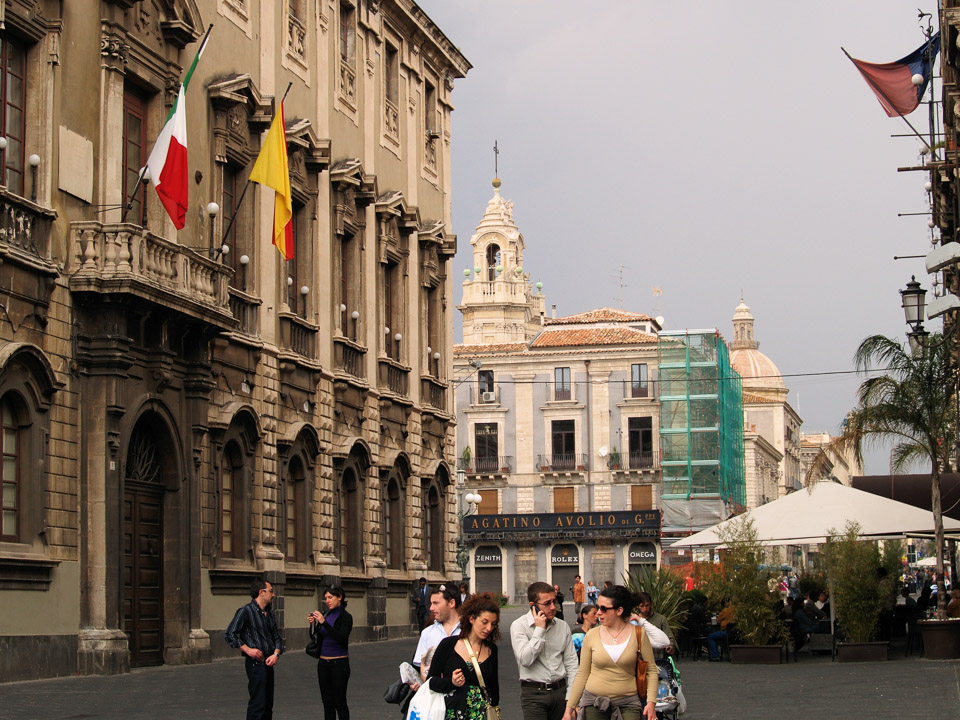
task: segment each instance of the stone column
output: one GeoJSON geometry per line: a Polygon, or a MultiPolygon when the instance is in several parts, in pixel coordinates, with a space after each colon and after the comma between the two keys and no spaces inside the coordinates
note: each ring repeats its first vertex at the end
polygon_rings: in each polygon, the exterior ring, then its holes
{"type": "Polygon", "coordinates": [[[535,542],[522,541],[518,543],[517,551],[514,560],[514,571],[516,596],[512,601],[523,606],[527,602],[526,590],[529,585],[538,580],[538,561],[535,542]]]}
{"type": "Polygon", "coordinates": [[[597,586],[602,589],[604,581],[609,580],[616,584],[621,583],[622,579],[616,575],[616,564],[614,551],[610,540],[596,540],[594,544],[594,548],[592,556],[592,578],[597,586]]]}

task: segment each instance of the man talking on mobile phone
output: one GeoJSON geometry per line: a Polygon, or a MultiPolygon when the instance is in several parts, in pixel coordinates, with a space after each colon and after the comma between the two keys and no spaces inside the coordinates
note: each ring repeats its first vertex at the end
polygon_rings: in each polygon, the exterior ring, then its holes
{"type": "Polygon", "coordinates": [[[525,720],[562,720],[565,710],[566,699],[578,669],[578,661],[569,625],[556,620],[556,590],[546,582],[535,582],[528,587],[527,593],[530,610],[512,623],[510,632],[513,651],[518,664],[521,688],[521,708],[525,720]]]}

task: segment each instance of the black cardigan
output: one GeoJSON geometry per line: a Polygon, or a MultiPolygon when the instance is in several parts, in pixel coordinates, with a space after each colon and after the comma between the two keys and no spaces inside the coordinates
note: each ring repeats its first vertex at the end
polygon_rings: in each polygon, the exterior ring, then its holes
{"type": "Polygon", "coordinates": [[[341,607],[341,611],[338,617],[332,626],[326,621],[326,614],[324,621],[318,628],[314,622],[314,631],[319,631],[321,628],[327,636],[338,642],[347,650],[349,640],[349,636],[352,630],[353,622],[352,617],[345,608],[341,607]]]}
{"type": "MultiPolygon", "coordinates": [[[[472,662],[464,660],[455,650],[456,643],[462,638],[458,635],[443,639],[435,650],[430,666],[428,679],[432,690],[448,695],[446,704],[448,708],[459,707],[465,710],[467,691],[470,685],[480,687],[472,662]],[[450,679],[456,668],[462,670],[465,678],[465,684],[460,687],[455,686],[450,679]]],[[[479,663],[490,702],[494,705],[499,705],[498,654],[496,645],[486,642],[491,654],[487,659],[479,663]]]]}

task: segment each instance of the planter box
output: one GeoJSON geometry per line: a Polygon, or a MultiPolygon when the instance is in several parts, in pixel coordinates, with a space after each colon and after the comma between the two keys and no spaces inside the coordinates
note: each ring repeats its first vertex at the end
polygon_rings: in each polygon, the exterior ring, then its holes
{"type": "Polygon", "coordinates": [[[926,659],[953,659],[960,658],[960,619],[951,619],[949,620],[934,620],[918,621],[917,625],[921,628],[923,643],[923,654],[926,659]]]}
{"type": "Polygon", "coordinates": [[[842,642],[837,644],[837,662],[846,662],[883,661],[888,660],[888,654],[889,644],[886,640],[881,642],[866,642],[862,643],[842,642]]]}
{"type": "Polygon", "coordinates": [[[730,655],[732,663],[743,664],[781,664],[782,660],[782,645],[761,645],[757,646],[739,645],[730,645],[730,655]]]}

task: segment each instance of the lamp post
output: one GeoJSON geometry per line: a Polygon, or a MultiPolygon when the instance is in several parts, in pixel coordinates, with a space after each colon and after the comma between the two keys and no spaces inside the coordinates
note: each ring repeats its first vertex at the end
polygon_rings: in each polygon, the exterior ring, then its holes
{"type": "Polygon", "coordinates": [[[915,276],[911,276],[911,281],[907,283],[906,288],[900,291],[905,320],[911,330],[907,335],[911,350],[914,352],[923,347],[926,339],[929,334],[923,327],[923,319],[926,302],[925,301],[926,290],[921,287],[920,283],[915,280],[915,276]]]}
{"type": "Polygon", "coordinates": [[[463,494],[466,472],[462,469],[457,472],[457,485],[459,509],[458,514],[458,533],[457,560],[461,570],[461,577],[463,582],[469,582],[469,577],[467,572],[470,548],[464,537],[463,522],[464,518],[477,513],[479,504],[482,498],[479,494],[469,493],[463,494]],[[466,510],[463,508],[466,501],[466,510]]]}

